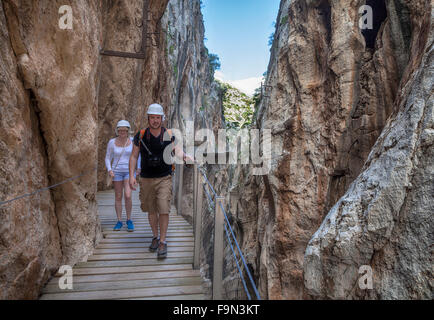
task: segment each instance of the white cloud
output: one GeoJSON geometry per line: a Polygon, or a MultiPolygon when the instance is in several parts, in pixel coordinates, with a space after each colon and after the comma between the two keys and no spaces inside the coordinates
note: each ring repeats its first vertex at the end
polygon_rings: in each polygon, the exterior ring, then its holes
{"type": "Polygon", "coordinates": [[[225,79],[225,75],[220,71],[216,71],[215,74],[215,78],[220,81],[228,83],[246,94],[252,97],[254,93],[256,88],[260,87],[261,83],[264,79],[264,77],[253,77],[245,79],[237,80],[231,80],[225,79]]]}
{"type": "Polygon", "coordinates": [[[214,77],[218,80],[222,81],[226,81],[224,79],[224,74],[220,71],[216,70],[218,71],[215,71],[214,77]]]}
{"type": "Polygon", "coordinates": [[[260,87],[263,77],[258,77],[256,78],[252,77],[254,78],[250,78],[239,80],[229,81],[227,82],[236,88],[250,96],[253,96],[254,93],[256,88],[260,87]]]}

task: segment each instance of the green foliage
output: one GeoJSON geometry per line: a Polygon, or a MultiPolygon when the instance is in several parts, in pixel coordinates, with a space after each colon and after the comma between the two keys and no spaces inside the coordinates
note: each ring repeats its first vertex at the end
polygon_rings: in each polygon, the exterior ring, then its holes
{"type": "Polygon", "coordinates": [[[220,59],[219,58],[217,54],[215,54],[209,53],[208,56],[209,61],[210,69],[211,74],[214,75],[215,71],[220,69],[221,67],[220,59]]]}
{"type": "Polygon", "coordinates": [[[221,82],[216,80],[219,84],[223,94],[223,111],[227,129],[239,129],[248,128],[252,123],[255,102],[254,99],[248,96],[239,90],[226,83],[221,82]]]}
{"type": "Polygon", "coordinates": [[[283,25],[287,23],[288,21],[288,15],[287,15],[283,17],[282,18],[280,24],[281,25],[283,25]]]}
{"type": "Polygon", "coordinates": [[[274,31],[269,37],[268,42],[268,46],[272,46],[274,41],[275,33],[274,31]]]}

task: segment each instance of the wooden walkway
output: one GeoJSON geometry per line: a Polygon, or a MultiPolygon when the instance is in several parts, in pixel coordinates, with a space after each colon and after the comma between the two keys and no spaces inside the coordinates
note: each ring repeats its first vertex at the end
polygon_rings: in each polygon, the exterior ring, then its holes
{"type": "MultiPolygon", "coordinates": [[[[87,262],[78,263],[73,269],[73,290],[60,290],[59,285],[59,275],[50,280],[43,290],[41,299],[48,300],[128,299],[143,300],[187,300],[204,299],[201,277],[199,271],[192,269],[194,240],[192,226],[181,217],[174,214],[174,207],[171,213],[167,240],[168,244],[168,257],[164,260],[157,260],[157,253],[151,253],[148,248],[152,239],[152,232],[148,223],[147,214],[141,212],[138,192],[133,192],[133,213],[132,217],[135,225],[135,231],[131,233],[127,232],[125,224],[121,232],[116,232],[112,230],[117,220],[114,208],[114,191],[97,193],[100,218],[104,237],[97,246],[87,262]]],[[[126,217],[124,212],[122,219],[125,223],[126,217]]]]}

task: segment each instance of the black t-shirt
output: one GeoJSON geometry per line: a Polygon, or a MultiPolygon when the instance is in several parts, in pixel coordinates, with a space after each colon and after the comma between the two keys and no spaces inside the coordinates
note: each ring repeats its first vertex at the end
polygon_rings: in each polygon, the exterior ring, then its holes
{"type": "Polygon", "coordinates": [[[145,133],[142,139],[143,141],[154,156],[160,157],[161,161],[161,165],[158,167],[149,168],[147,165],[147,159],[150,157],[147,151],[140,141],[140,131],[134,136],[134,144],[140,148],[141,160],[141,177],[146,178],[159,178],[167,176],[172,174],[172,164],[165,164],[163,156],[165,148],[169,146],[175,139],[174,135],[171,137],[171,141],[164,141],[161,144],[161,133],[158,137],[154,137],[150,132],[150,144],[148,141],[145,133]]]}

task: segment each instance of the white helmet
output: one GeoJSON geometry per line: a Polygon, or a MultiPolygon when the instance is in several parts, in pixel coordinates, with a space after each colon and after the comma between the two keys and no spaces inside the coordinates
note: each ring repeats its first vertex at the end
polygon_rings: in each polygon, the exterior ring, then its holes
{"type": "Polygon", "coordinates": [[[125,120],[122,120],[118,122],[116,128],[115,133],[116,131],[116,135],[118,135],[118,128],[122,127],[126,127],[130,129],[131,129],[131,126],[129,122],[125,120]]]}
{"type": "Polygon", "coordinates": [[[161,115],[162,117],[162,121],[165,121],[165,116],[163,107],[159,104],[153,104],[148,107],[147,115],[161,115]]]}

